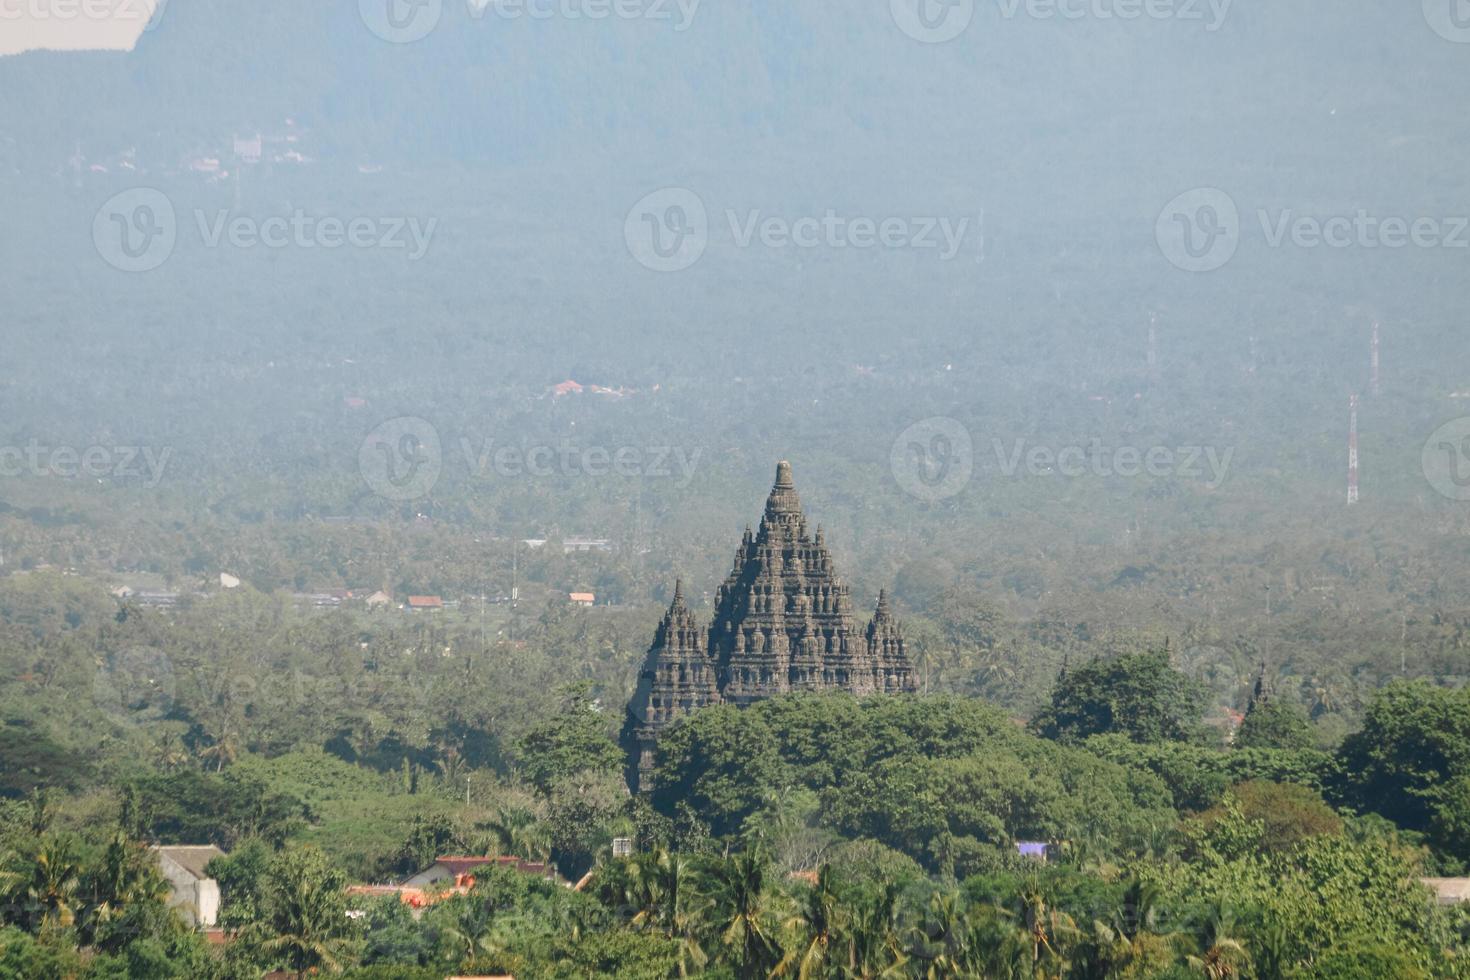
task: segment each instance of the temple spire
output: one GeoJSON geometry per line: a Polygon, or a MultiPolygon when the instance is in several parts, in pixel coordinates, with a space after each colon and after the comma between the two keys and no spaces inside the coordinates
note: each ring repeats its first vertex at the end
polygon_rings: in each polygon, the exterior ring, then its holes
{"type": "Polygon", "coordinates": [[[1254,707],[1257,703],[1263,703],[1269,699],[1271,693],[1266,678],[1267,664],[1262,661],[1250,701],[1250,706],[1254,707]]]}
{"type": "Polygon", "coordinates": [[[768,522],[795,526],[803,520],[800,499],[796,491],[790,463],[783,460],[777,466],[776,478],[766,504],[766,516],[768,522]]]}

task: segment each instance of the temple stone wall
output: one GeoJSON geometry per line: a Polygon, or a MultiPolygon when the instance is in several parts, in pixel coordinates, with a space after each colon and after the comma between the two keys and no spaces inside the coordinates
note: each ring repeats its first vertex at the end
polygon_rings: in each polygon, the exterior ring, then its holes
{"type": "Polygon", "coordinates": [[[676,586],[673,603],[659,626],[640,675],[623,730],[623,743],[630,756],[630,781],[646,791],[659,732],[678,718],[708,704],[731,703],[741,706],[792,691],[847,691],[857,695],[913,692],[915,684],[898,621],[893,618],[885,593],[880,595],[875,613],[864,630],[855,628],[850,590],[836,573],[820,527],[810,535],[789,463],[782,461],[758,528],[745,532],[729,575],[718,589],[711,624],[703,629],[685,603],[681,584],[676,586]]]}

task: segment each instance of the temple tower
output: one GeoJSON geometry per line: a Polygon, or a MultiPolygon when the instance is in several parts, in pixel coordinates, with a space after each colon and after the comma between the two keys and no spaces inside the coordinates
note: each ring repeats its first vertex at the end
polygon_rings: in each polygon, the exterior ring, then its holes
{"type": "Polygon", "coordinates": [[[916,689],[898,621],[892,615],[885,592],[881,594],[872,620],[862,632],[855,626],[850,590],[837,574],[821,528],[811,535],[788,461],[780,463],[757,530],[747,527],[728,574],[716,593],[709,631],[701,632],[677,586],[674,602],[659,628],[630,706],[622,740],[630,755],[630,777],[645,791],[659,731],[678,718],[704,705],[723,702],[741,706],[793,691],[846,691],[856,695],[912,692],[916,689]]]}
{"type": "Polygon", "coordinates": [[[630,782],[645,786],[654,761],[653,752],[659,732],[678,718],[700,707],[719,702],[721,697],[716,684],[715,666],[706,654],[705,633],[684,600],[681,583],[676,583],[675,593],[670,607],[657,629],[628,709],[621,740],[630,753],[630,782]]]}

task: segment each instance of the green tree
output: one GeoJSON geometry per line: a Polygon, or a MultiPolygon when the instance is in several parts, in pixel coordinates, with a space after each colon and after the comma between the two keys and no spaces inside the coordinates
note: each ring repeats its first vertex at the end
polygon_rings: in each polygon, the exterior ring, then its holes
{"type": "MultiPolygon", "coordinates": [[[[1262,781],[1250,781],[1233,786],[1229,794],[1244,819],[1260,825],[1259,845],[1270,851],[1286,851],[1312,836],[1337,834],[1343,831],[1343,820],[1325,803],[1320,794],[1306,787],[1262,781]]],[[[1208,825],[1225,818],[1227,806],[1222,803],[1201,814],[1198,821],[1208,825]]]]}
{"type": "Polygon", "coordinates": [[[1196,741],[1202,737],[1201,722],[1205,699],[1204,688],[1173,667],[1167,649],[1109,659],[1097,659],[1058,678],[1050,703],[1035,719],[1032,726],[1045,737],[1065,741],[1078,741],[1097,734],[1120,733],[1137,742],[1196,741]]]}
{"type": "Polygon", "coordinates": [[[800,899],[797,909],[783,924],[793,940],[787,946],[785,955],[777,965],[773,975],[793,976],[801,980],[818,980],[827,975],[831,967],[839,927],[840,898],[836,894],[832,868],[824,864],[819,870],[814,884],[800,899]]]}
{"type": "Polygon", "coordinates": [[[519,772],[543,793],[549,793],[553,784],[558,780],[588,771],[611,774],[620,773],[624,755],[609,735],[606,720],[591,696],[589,684],[577,684],[563,690],[564,704],[560,713],[548,721],[534,727],[516,742],[519,772]]]}
{"type": "Polygon", "coordinates": [[[260,918],[248,929],[249,939],[266,963],[279,964],[303,978],[309,970],[337,970],[351,963],[353,951],[353,931],[345,900],[346,875],[317,850],[305,847],[281,852],[267,867],[261,899],[260,918]]]}
{"type": "Polygon", "coordinates": [[[1363,808],[1380,813],[1406,829],[1426,831],[1440,806],[1461,776],[1470,776],[1470,689],[1452,690],[1419,681],[1392,683],[1378,692],[1368,707],[1361,730],[1346,739],[1339,753],[1352,795],[1363,808]]]}
{"type": "Polygon", "coordinates": [[[713,899],[712,925],[720,943],[738,969],[746,975],[763,975],[771,970],[781,958],[781,951],[770,922],[771,913],[766,877],[769,865],[763,856],[752,850],[714,861],[706,869],[706,890],[713,899]]]}
{"type": "Polygon", "coordinates": [[[1299,704],[1276,697],[1252,702],[1235,736],[1234,745],[1238,748],[1253,748],[1294,750],[1311,748],[1314,742],[1310,721],[1305,710],[1299,704]]]}

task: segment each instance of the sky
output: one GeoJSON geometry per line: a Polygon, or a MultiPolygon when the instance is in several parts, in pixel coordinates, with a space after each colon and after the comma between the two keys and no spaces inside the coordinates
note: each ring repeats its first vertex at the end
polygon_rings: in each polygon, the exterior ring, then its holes
{"type": "Polygon", "coordinates": [[[10,54],[37,48],[64,49],[131,48],[145,25],[157,0],[0,0],[0,54],[10,54]]]}

